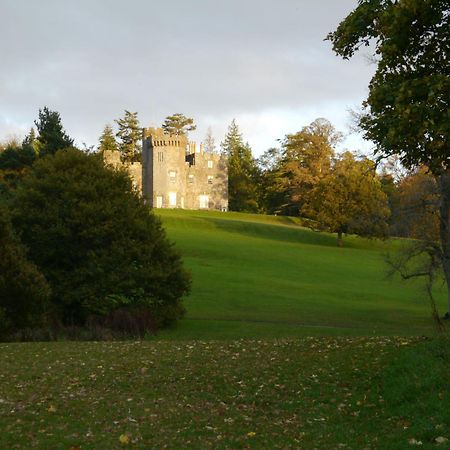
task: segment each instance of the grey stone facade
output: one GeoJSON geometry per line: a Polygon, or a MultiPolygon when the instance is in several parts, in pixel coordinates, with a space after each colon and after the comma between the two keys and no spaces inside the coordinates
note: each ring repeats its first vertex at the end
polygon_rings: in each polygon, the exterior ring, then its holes
{"type": "Polygon", "coordinates": [[[226,161],[220,154],[204,152],[201,145],[198,149],[195,143],[189,142],[185,136],[181,136],[165,134],[163,130],[158,128],[144,129],[142,155],[142,187],[144,196],[151,206],[158,208],[174,208],[197,209],[228,210],[228,182],[226,161]]]}
{"type": "MultiPolygon", "coordinates": [[[[202,146],[197,147],[195,143],[189,142],[185,136],[169,135],[159,128],[148,128],[143,130],[142,164],[136,163],[126,166],[136,187],[152,207],[159,208],[207,209],[224,211],[228,209],[228,183],[227,166],[225,158],[216,153],[204,152],[202,146]]],[[[110,152],[104,155],[106,163],[118,167],[123,167],[118,152],[110,152]]]]}

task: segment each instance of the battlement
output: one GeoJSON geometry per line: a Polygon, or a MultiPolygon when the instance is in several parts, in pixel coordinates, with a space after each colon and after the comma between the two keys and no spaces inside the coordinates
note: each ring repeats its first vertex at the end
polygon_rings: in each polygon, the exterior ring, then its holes
{"type": "Polygon", "coordinates": [[[177,135],[165,133],[162,128],[156,128],[151,127],[143,129],[143,140],[148,142],[150,146],[155,147],[174,147],[186,149],[188,145],[188,141],[186,135],[177,135]]]}

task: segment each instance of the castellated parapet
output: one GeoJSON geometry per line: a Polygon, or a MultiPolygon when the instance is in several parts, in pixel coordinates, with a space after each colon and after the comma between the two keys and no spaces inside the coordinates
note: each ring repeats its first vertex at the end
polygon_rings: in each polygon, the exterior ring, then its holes
{"type": "Polygon", "coordinates": [[[227,166],[225,158],[218,154],[204,151],[201,144],[198,148],[194,142],[189,142],[185,135],[173,135],[167,134],[160,128],[148,128],[143,130],[142,163],[142,188],[143,196],[151,206],[158,208],[174,208],[197,209],[228,210],[228,185],[227,166]]]}
{"type": "Polygon", "coordinates": [[[216,153],[205,152],[202,145],[198,146],[193,142],[189,142],[186,136],[166,134],[162,128],[145,128],[143,132],[142,155],[142,163],[136,162],[128,165],[121,162],[120,153],[115,151],[104,152],[105,163],[116,168],[125,168],[129,173],[135,187],[143,196],[149,205],[156,208],[206,209],[226,211],[228,207],[228,179],[226,159],[222,156],[216,153]]]}

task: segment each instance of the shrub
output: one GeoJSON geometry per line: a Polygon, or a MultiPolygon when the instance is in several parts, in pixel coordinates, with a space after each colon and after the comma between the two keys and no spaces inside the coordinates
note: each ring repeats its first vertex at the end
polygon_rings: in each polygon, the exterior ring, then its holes
{"type": "Polygon", "coordinates": [[[4,336],[19,328],[43,324],[48,304],[50,289],[45,279],[36,266],[27,260],[24,247],[14,235],[5,209],[0,207],[0,327],[0,334],[4,336]]]}
{"type": "Polygon", "coordinates": [[[166,237],[160,222],[133,189],[131,182],[126,173],[105,167],[99,155],[87,154],[75,149],[66,149],[40,159],[34,164],[31,172],[23,178],[12,203],[12,216],[14,225],[20,233],[23,242],[28,246],[30,259],[37,265],[50,283],[52,290],[51,299],[58,317],[67,325],[83,325],[90,315],[106,316],[113,311],[125,307],[148,311],[160,322],[164,322],[166,318],[161,316],[167,308],[181,310],[181,297],[189,292],[191,276],[183,269],[180,257],[166,237]]]}

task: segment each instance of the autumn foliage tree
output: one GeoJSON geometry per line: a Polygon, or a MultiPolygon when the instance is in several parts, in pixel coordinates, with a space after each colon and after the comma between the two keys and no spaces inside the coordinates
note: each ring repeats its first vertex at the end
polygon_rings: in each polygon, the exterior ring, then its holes
{"type": "Polygon", "coordinates": [[[284,191],[285,203],[284,211],[296,216],[301,211],[307,198],[320,181],[330,170],[333,157],[335,153],[334,147],[341,140],[341,134],[337,132],[328,120],[320,118],[314,121],[297,133],[287,135],[282,142],[282,157],[278,169],[279,188],[284,191]]]}
{"type": "Polygon", "coordinates": [[[381,187],[380,179],[376,172],[376,167],[373,161],[366,158],[357,160],[351,152],[346,152],[333,161],[332,165],[327,172],[306,195],[301,210],[302,216],[312,219],[311,227],[322,230],[337,233],[337,242],[339,246],[343,245],[342,237],[344,233],[349,233],[369,237],[386,237],[388,233],[388,226],[387,221],[390,213],[386,196],[381,187]]]}

